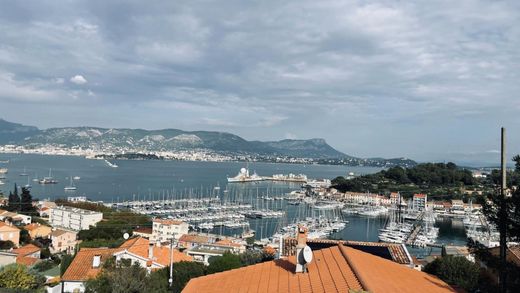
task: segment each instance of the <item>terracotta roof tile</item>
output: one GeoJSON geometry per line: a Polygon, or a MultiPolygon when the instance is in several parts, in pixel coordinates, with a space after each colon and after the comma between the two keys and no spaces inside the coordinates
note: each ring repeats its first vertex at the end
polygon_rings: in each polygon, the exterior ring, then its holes
{"type": "MultiPolygon", "coordinates": [[[[128,240],[119,247],[118,251],[125,249],[129,252],[136,255],[140,256],[144,258],[148,258],[149,246],[150,241],[148,239],[140,237],[136,237],[128,240]]],[[[168,246],[158,246],[154,245],[153,250],[153,261],[163,266],[169,266],[170,262],[170,250],[168,246]]],[[[192,257],[185,254],[174,248],[173,256],[174,262],[187,261],[191,261],[194,259],[192,257]]]]}
{"type": "Polygon", "coordinates": [[[13,231],[18,230],[16,231],[20,230],[16,227],[11,225],[9,225],[2,221],[0,221],[0,229],[6,231],[12,230],[13,231]]]}
{"type": "Polygon", "coordinates": [[[32,266],[33,265],[41,259],[33,257],[20,256],[16,258],[16,263],[28,266],[32,266]]]}
{"type": "Polygon", "coordinates": [[[165,225],[179,225],[184,223],[183,221],[168,219],[154,219],[153,222],[155,223],[159,223],[165,225]]]}
{"type": "Polygon", "coordinates": [[[40,251],[40,248],[32,244],[28,244],[26,245],[16,249],[12,250],[12,252],[17,254],[20,256],[25,256],[40,251]]]}
{"type": "Polygon", "coordinates": [[[373,292],[415,292],[419,291],[428,292],[454,292],[451,287],[437,278],[401,265],[389,260],[360,251],[350,247],[345,247],[341,243],[334,246],[314,251],[313,261],[308,265],[308,273],[295,273],[295,256],[258,264],[192,279],[182,291],[186,293],[199,292],[347,292],[351,290],[367,290],[373,292]]]}
{"type": "Polygon", "coordinates": [[[62,280],[67,281],[85,281],[91,278],[95,278],[101,270],[102,264],[100,267],[96,268],[93,267],[93,258],[98,255],[101,256],[101,263],[102,263],[111,257],[114,252],[118,251],[118,249],[100,248],[81,248],[66,271],[62,277],[62,280]]]}
{"type": "Polygon", "coordinates": [[[209,237],[201,235],[193,234],[185,234],[180,237],[179,242],[183,242],[200,243],[209,243],[210,241],[209,237]]]}

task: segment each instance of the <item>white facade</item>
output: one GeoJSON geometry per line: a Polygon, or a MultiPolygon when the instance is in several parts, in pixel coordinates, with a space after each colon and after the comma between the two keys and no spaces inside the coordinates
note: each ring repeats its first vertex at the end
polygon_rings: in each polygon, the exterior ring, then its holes
{"type": "Polygon", "coordinates": [[[82,230],[88,230],[91,226],[95,226],[98,222],[102,220],[103,214],[100,212],[91,211],[82,209],[64,206],[50,208],[49,219],[50,224],[54,227],[60,227],[77,231],[82,230]]]}
{"type": "Polygon", "coordinates": [[[62,281],[63,291],[63,292],[80,293],[84,292],[85,291],[85,287],[83,282],[79,281],[64,281],[63,283],[62,281]]]}
{"type": "Polygon", "coordinates": [[[183,234],[188,234],[189,230],[189,226],[186,222],[171,220],[154,219],[153,221],[151,241],[160,242],[170,241],[173,235],[177,241],[183,234]]]}
{"type": "Polygon", "coordinates": [[[412,206],[414,210],[420,210],[418,211],[424,210],[426,209],[427,203],[427,195],[425,194],[415,194],[413,197],[413,199],[412,206]]]}

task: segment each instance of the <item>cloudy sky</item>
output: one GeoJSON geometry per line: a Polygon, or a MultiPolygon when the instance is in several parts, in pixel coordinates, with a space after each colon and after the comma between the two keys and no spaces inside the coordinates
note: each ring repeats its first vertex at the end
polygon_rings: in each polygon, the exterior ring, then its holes
{"type": "Polygon", "coordinates": [[[510,152],[520,152],[520,1],[261,1],[257,4],[241,1],[40,1],[10,1],[0,9],[0,118],[40,127],[70,126],[135,127],[150,129],[169,128],[228,131],[249,139],[269,140],[322,137],[339,150],[355,156],[410,157],[419,160],[491,161],[497,158],[499,126],[508,127],[510,152]]]}

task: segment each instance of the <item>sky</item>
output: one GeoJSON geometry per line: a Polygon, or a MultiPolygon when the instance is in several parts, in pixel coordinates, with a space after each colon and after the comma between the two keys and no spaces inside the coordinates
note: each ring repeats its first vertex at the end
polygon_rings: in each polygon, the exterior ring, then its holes
{"type": "Polygon", "coordinates": [[[266,140],[322,138],[341,152],[360,157],[407,157],[421,161],[498,162],[500,126],[507,127],[509,154],[520,153],[520,1],[317,1],[313,0],[281,1],[39,1],[6,1],[0,10],[0,118],[42,128],[68,126],[88,126],[156,129],[211,130],[231,132],[250,140],[266,140]]]}

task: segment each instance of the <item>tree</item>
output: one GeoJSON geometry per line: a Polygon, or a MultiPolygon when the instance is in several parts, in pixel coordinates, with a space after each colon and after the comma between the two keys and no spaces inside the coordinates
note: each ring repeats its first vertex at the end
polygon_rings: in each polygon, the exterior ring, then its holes
{"type": "Polygon", "coordinates": [[[0,286],[1,288],[29,290],[30,289],[37,289],[42,286],[45,282],[45,277],[38,274],[34,274],[29,271],[26,266],[21,265],[17,264],[10,264],[0,269],[0,286]]]}
{"type": "Polygon", "coordinates": [[[26,229],[22,228],[20,230],[20,235],[19,240],[22,245],[23,245],[27,244],[31,242],[31,238],[30,234],[26,229]]]}
{"type": "Polygon", "coordinates": [[[74,258],[75,257],[67,254],[62,257],[60,265],[60,276],[64,276],[63,275],[67,269],[70,265],[72,261],[74,258]]]}
{"type": "Polygon", "coordinates": [[[461,256],[444,256],[444,257],[435,259],[434,261],[426,265],[424,269],[425,272],[436,275],[441,279],[450,284],[458,286],[468,291],[474,290],[478,284],[479,272],[480,270],[478,265],[461,256]]]}
{"type": "Polygon", "coordinates": [[[169,273],[169,267],[161,269],[151,273],[147,281],[147,292],[179,292],[180,293],[184,288],[187,283],[190,279],[202,276],[206,274],[206,268],[204,264],[197,262],[187,262],[184,261],[173,264],[173,282],[171,291],[169,291],[168,285],[169,273]]]}
{"type": "Polygon", "coordinates": [[[20,198],[18,194],[18,190],[16,182],[14,185],[14,191],[9,193],[8,201],[8,205],[7,208],[9,211],[16,212],[20,210],[20,198]]]}
{"type": "Polygon", "coordinates": [[[219,256],[211,257],[209,260],[210,264],[209,264],[207,272],[210,274],[218,272],[226,271],[232,269],[238,268],[242,266],[239,255],[235,255],[228,252],[227,252],[222,255],[223,256],[219,256]]]}
{"type": "Polygon", "coordinates": [[[22,193],[20,199],[20,212],[27,215],[36,215],[36,208],[33,206],[32,201],[32,196],[30,193],[29,189],[22,187],[22,193]]]}
{"type": "Polygon", "coordinates": [[[147,270],[141,267],[136,263],[132,265],[130,262],[116,262],[113,258],[105,262],[101,272],[97,277],[86,282],[85,292],[93,292],[100,293],[104,292],[123,293],[130,293],[149,292],[146,288],[147,270]]]}
{"type": "Polygon", "coordinates": [[[0,249],[3,250],[7,250],[13,248],[15,246],[13,242],[9,240],[4,241],[0,240],[0,249]]]}

